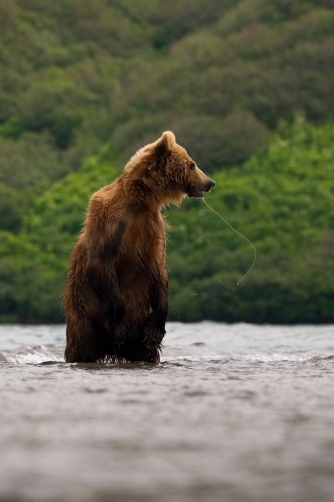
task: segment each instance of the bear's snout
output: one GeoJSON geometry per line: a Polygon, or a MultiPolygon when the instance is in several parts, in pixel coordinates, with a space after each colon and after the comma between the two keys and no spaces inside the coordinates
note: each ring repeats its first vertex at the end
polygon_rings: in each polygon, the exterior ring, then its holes
{"type": "Polygon", "coordinates": [[[205,184],[205,188],[204,186],[203,191],[207,192],[211,192],[209,191],[215,186],[216,182],[212,179],[209,178],[207,182],[205,184]]]}
{"type": "Polygon", "coordinates": [[[196,197],[200,198],[204,197],[202,192],[210,192],[211,189],[215,186],[216,182],[213,180],[209,178],[208,177],[205,181],[197,182],[198,183],[193,183],[187,188],[186,193],[189,197],[196,197]]]}
{"type": "Polygon", "coordinates": [[[209,191],[215,186],[216,182],[212,179],[210,179],[209,182],[209,191]]]}

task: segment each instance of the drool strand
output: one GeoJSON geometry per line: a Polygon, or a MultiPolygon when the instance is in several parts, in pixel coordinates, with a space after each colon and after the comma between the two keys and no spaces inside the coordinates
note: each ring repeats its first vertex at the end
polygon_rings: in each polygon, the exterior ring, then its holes
{"type": "Polygon", "coordinates": [[[256,261],[256,251],[255,247],[250,240],[243,235],[235,229],[218,213],[212,208],[210,207],[203,197],[202,199],[203,201],[209,209],[225,222],[233,231],[247,241],[252,247],[254,251],[254,259],[252,264],[250,268],[247,272],[237,283],[238,286],[242,280],[249,274],[253,267],[256,261]]]}

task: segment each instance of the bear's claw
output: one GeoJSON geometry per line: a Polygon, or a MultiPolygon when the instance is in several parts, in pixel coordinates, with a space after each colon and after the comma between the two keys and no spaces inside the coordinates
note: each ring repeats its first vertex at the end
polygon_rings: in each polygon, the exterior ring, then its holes
{"type": "Polygon", "coordinates": [[[143,342],[146,347],[150,349],[151,349],[161,344],[163,338],[165,333],[162,332],[159,328],[152,326],[146,326],[144,329],[144,335],[143,342]]]}

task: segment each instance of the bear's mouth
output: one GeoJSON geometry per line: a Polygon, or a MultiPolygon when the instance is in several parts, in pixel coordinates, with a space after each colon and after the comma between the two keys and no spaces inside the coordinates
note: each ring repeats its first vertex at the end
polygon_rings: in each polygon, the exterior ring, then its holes
{"type": "Polygon", "coordinates": [[[192,185],[188,186],[186,190],[185,191],[188,197],[204,198],[203,197],[203,191],[206,192],[210,192],[212,188],[215,184],[214,180],[209,179],[209,182],[200,188],[198,186],[192,185]]]}
{"type": "Polygon", "coordinates": [[[203,197],[203,191],[198,188],[192,185],[191,186],[187,188],[186,193],[188,197],[204,198],[203,197]]]}

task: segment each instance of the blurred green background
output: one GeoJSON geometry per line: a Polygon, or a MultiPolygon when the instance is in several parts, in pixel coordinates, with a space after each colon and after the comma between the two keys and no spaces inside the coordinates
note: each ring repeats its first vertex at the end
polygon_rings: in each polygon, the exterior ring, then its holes
{"type": "Polygon", "coordinates": [[[129,157],[140,147],[157,138],[166,129],[172,130],[201,168],[216,180],[217,185],[205,200],[256,246],[258,259],[252,271],[237,287],[237,283],[253,263],[253,250],[199,200],[184,200],[182,207],[166,210],[170,225],[167,250],[170,281],[170,320],[195,321],[206,319],[231,322],[312,323],[334,323],[334,0],[169,0],[2,0],[0,4],[0,322],[63,322],[60,301],[69,254],[82,223],[91,193],[118,176],[129,157]]]}

